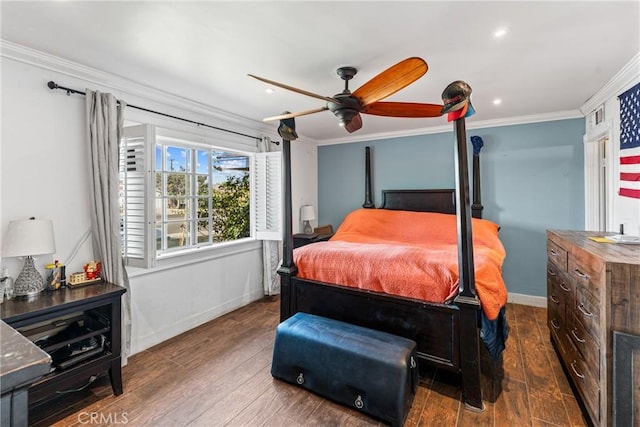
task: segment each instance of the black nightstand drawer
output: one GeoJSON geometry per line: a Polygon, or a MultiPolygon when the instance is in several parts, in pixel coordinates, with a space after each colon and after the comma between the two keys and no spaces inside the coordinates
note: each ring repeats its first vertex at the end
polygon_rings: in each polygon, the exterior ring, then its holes
{"type": "Polygon", "coordinates": [[[307,244],[329,240],[334,234],[321,235],[314,233],[312,234],[293,234],[293,245],[294,249],[300,247],[307,245],[307,244]]]}

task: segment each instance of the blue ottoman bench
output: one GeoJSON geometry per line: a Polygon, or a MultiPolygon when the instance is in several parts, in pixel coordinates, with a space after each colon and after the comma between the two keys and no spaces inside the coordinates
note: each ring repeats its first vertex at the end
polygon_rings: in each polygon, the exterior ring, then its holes
{"type": "Polygon", "coordinates": [[[418,382],[418,371],[416,363],[416,343],[412,340],[350,324],[305,313],[297,313],[277,326],[271,373],[273,377],[295,384],[333,400],[352,407],[369,415],[383,420],[394,426],[402,426],[413,400],[418,382]]]}

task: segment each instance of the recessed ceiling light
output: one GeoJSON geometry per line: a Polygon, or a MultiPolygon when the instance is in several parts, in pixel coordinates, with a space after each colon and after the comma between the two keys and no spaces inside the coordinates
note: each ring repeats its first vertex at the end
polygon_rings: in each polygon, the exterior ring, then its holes
{"type": "Polygon", "coordinates": [[[500,105],[502,102],[503,101],[499,98],[497,98],[492,101],[494,105],[500,105]]]}
{"type": "Polygon", "coordinates": [[[501,38],[507,34],[507,28],[505,27],[501,27],[494,32],[494,37],[497,38],[501,38]]]}
{"type": "Polygon", "coordinates": [[[276,91],[273,88],[269,87],[268,86],[265,90],[266,93],[268,94],[272,94],[276,91]]]}

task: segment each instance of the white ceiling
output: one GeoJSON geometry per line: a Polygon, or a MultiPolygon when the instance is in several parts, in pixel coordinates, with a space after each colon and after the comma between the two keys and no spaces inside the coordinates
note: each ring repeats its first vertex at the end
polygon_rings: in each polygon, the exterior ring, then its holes
{"type": "MultiPolygon", "coordinates": [[[[472,101],[478,113],[468,121],[480,121],[576,110],[640,51],[640,1],[526,2],[512,1],[494,2],[438,2],[320,1],[275,2],[163,1],[146,2],[96,1],[1,1],[0,6],[2,39],[105,71],[257,121],[285,111],[299,111],[322,107],[323,101],[280,89],[268,96],[264,84],[246,76],[250,73],[329,97],[342,91],[343,83],[335,73],[336,67],[350,65],[360,70],[349,86],[354,90],[376,74],[407,57],[420,56],[429,64],[428,74],[386,100],[393,101],[440,103],[440,94],[449,82],[462,78],[473,87],[472,101]],[[497,40],[493,34],[500,26],[508,29],[506,36],[497,40]],[[494,106],[493,98],[502,98],[502,105],[494,106]]],[[[296,119],[298,133],[320,142],[337,140],[349,136],[330,112],[326,111],[296,119]]],[[[353,137],[445,125],[447,119],[401,119],[363,115],[364,126],[353,137]]]]}

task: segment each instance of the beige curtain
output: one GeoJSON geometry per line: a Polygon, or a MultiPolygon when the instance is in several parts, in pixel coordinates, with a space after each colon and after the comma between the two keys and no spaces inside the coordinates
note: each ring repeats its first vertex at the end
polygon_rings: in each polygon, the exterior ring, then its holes
{"type": "MultiPolygon", "coordinates": [[[[274,240],[263,240],[263,285],[265,295],[275,295],[280,293],[280,277],[277,272],[281,258],[282,246],[280,241],[274,240]]],[[[258,143],[258,150],[261,152],[267,152],[271,151],[271,141],[269,137],[263,137],[258,143]]]]}
{"type": "Polygon", "coordinates": [[[89,154],[90,176],[91,224],[94,256],[102,262],[103,279],[124,287],[128,290],[122,297],[122,357],[125,364],[131,348],[131,291],[121,251],[119,196],[119,145],[123,130],[123,111],[126,105],[123,101],[119,101],[111,94],[88,90],[86,94],[87,138],[90,145],[89,154]]]}

